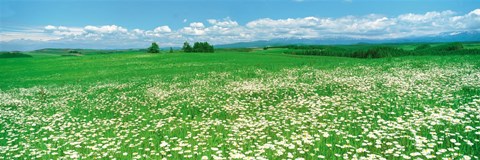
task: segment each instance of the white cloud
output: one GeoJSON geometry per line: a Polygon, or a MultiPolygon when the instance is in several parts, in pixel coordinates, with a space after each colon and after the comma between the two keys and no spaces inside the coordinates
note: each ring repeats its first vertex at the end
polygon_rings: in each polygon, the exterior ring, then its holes
{"type": "Polygon", "coordinates": [[[201,36],[206,34],[206,32],[205,25],[203,23],[199,22],[194,22],[189,24],[189,27],[183,27],[180,31],[179,29],[179,33],[188,36],[201,36]]]}
{"type": "Polygon", "coordinates": [[[74,27],[56,26],[50,25],[48,25],[44,27],[46,33],[51,33],[52,35],[59,36],[76,36],[81,35],[85,33],[85,30],[82,28],[74,27]]]}
{"type": "Polygon", "coordinates": [[[230,18],[227,18],[222,21],[220,21],[213,19],[208,19],[207,21],[212,25],[220,27],[234,27],[238,26],[238,23],[235,21],[230,20],[230,18]]]}
{"type": "Polygon", "coordinates": [[[342,37],[376,39],[386,39],[434,35],[442,33],[458,33],[466,31],[480,31],[480,9],[476,9],[466,14],[459,14],[449,10],[439,12],[435,11],[422,14],[407,13],[396,16],[388,16],[372,14],[363,16],[347,16],[338,18],[318,17],[312,17],[277,19],[265,18],[254,20],[242,25],[235,21],[229,18],[219,19],[207,19],[205,24],[201,22],[193,22],[185,26],[178,29],[172,29],[168,26],[161,26],[151,29],[144,30],[140,29],[130,29],[115,25],[73,27],[48,25],[35,32],[30,30],[23,32],[16,32],[12,33],[0,32],[1,42],[23,39],[42,41],[48,41],[77,43],[79,42],[86,43],[90,41],[92,45],[96,45],[102,42],[106,44],[121,44],[130,45],[135,44],[139,45],[154,41],[159,42],[161,46],[175,45],[179,47],[183,41],[208,41],[215,44],[239,42],[244,41],[265,40],[279,38],[321,38],[342,37]]]}
{"type": "Polygon", "coordinates": [[[317,38],[328,37],[348,37],[374,39],[381,39],[398,38],[418,36],[426,36],[438,34],[445,32],[453,32],[479,30],[480,21],[476,13],[478,11],[473,11],[465,15],[457,15],[455,12],[447,10],[442,12],[428,12],[424,14],[403,14],[396,17],[389,17],[373,14],[361,17],[355,16],[348,16],[334,19],[330,18],[313,17],[280,19],[270,19],[268,18],[251,21],[245,26],[253,30],[257,30],[256,34],[265,35],[262,37],[275,38],[294,37],[298,38],[311,37],[317,38]]]}
{"type": "Polygon", "coordinates": [[[57,27],[50,25],[48,25],[43,28],[46,30],[53,30],[57,29],[57,27]]]}
{"type": "Polygon", "coordinates": [[[146,32],[144,30],[138,29],[134,29],[132,30],[133,34],[140,35],[142,35],[146,32]]]}
{"type": "Polygon", "coordinates": [[[192,22],[194,23],[190,23],[190,27],[195,28],[204,28],[205,27],[203,23],[199,22],[192,22]]]}
{"type": "Polygon", "coordinates": [[[152,31],[159,33],[170,33],[172,30],[168,27],[170,26],[161,26],[156,28],[152,31]]]}
{"type": "Polygon", "coordinates": [[[119,33],[124,33],[128,32],[128,30],[122,27],[121,27],[114,25],[108,25],[97,27],[98,26],[93,26],[87,25],[89,26],[85,26],[84,29],[86,32],[101,33],[116,33],[121,32],[119,33]]]}
{"type": "Polygon", "coordinates": [[[205,34],[205,30],[203,28],[193,27],[184,27],[181,31],[180,29],[180,33],[187,35],[195,35],[200,36],[198,35],[203,35],[205,34]]]}
{"type": "Polygon", "coordinates": [[[424,14],[413,14],[411,13],[398,16],[398,19],[402,21],[411,22],[427,22],[435,20],[437,20],[449,17],[455,14],[453,11],[447,10],[448,11],[438,12],[428,12],[424,14]]]}
{"type": "Polygon", "coordinates": [[[476,9],[472,11],[467,15],[472,16],[480,16],[480,9],[476,9]]]}
{"type": "Polygon", "coordinates": [[[62,38],[58,36],[54,36],[43,33],[31,33],[13,32],[3,32],[1,33],[0,34],[0,43],[3,42],[5,42],[17,40],[24,40],[41,41],[45,41],[58,40],[62,38]]]}

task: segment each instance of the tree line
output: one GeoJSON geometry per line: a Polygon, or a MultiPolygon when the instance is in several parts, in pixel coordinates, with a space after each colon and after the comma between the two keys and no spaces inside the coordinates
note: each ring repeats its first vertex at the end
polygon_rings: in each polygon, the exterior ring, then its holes
{"type": "MultiPolygon", "coordinates": [[[[193,48],[188,42],[184,42],[183,46],[181,50],[184,52],[189,53],[194,52],[213,53],[214,51],[214,47],[207,42],[195,42],[193,46],[193,48]]],[[[150,47],[147,48],[147,52],[150,53],[160,53],[160,48],[158,44],[154,42],[153,42],[150,47]]],[[[173,49],[174,48],[170,47],[170,53],[173,53],[173,49]]]]}
{"type": "Polygon", "coordinates": [[[307,55],[330,56],[344,57],[361,58],[376,58],[393,57],[406,56],[429,55],[480,55],[480,49],[464,49],[463,44],[461,43],[447,43],[440,45],[436,46],[432,46],[428,44],[422,44],[418,46],[413,50],[406,50],[389,46],[361,46],[354,48],[345,48],[337,46],[308,45],[306,46],[292,45],[272,47],[266,47],[263,49],[276,48],[286,48],[291,49],[285,53],[300,55],[307,55]]]}
{"type": "Polygon", "coordinates": [[[188,42],[184,42],[184,44],[182,48],[182,51],[187,52],[204,52],[213,53],[214,51],[214,47],[207,42],[195,42],[192,48],[188,42]]]}

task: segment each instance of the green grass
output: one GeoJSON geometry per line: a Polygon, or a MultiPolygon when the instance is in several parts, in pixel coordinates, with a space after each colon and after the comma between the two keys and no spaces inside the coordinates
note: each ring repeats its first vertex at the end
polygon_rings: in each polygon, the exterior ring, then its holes
{"type": "Polygon", "coordinates": [[[323,156],[327,159],[350,159],[370,156],[375,159],[425,158],[434,154],[435,159],[471,157],[478,160],[480,132],[480,55],[409,56],[374,59],[363,59],[321,56],[306,56],[283,54],[288,49],[273,48],[268,50],[254,49],[229,49],[219,50],[214,53],[196,53],[150,54],[133,51],[125,51],[120,54],[89,54],[74,57],[52,56],[35,56],[31,58],[0,59],[0,158],[11,159],[51,159],[70,158],[93,159],[130,159],[134,158],[157,159],[200,159],[205,156],[210,159],[217,157],[243,158],[292,159],[298,158],[315,159],[323,156]]]}

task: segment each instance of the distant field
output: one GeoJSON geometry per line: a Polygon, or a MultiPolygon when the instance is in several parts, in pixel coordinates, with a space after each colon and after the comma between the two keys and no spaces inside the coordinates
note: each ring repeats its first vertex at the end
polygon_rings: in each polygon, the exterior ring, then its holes
{"type": "MultiPolygon", "coordinates": [[[[478,159],[480,154],[480,55],[408,56],[371,59],[319,56],[307,56],[284,54],[289,49],[273,48],[267,50],[257,49],[219,50],[215,53],[175,53],[149,54],[137,51],[124,51],[120,54],[98,54],[94,51],[78,56],[58,56],[59,52],[29,53],[34,58],[16,58],[0,59],[0,159],[163,159],[353,159],[358,158],[381,159],[443,159],[478,159]]],[[[476,43],[464,47],[479,48],[476,43]]],[[[403,48],[415,48],[410,45],[403,48]]]]}

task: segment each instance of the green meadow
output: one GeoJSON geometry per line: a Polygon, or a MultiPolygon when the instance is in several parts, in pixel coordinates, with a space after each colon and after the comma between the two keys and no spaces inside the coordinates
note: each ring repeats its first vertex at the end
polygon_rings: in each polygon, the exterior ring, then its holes
{"type": "MultiPolygon", "coordinates": [[[[385,45],[380,50],[378,57],[351,58],[348,51],[364,47],[359,45],[310,48],[278,47],[251,49],[216,49],[214,53],[184,53],[178,50],[173,53],[163,50],[158,54],[152,54],[139,50],[82,50],[78,53],[60,49],[49,49],[26,52],[24,56],[16,58],[0,58],[0,159],[237,159],[472,159],[478,159],[480,154],[480,54],[473,54],[479,43],[466,43],[458,54],[441,50],[442,44],[433,44],[419,54],[412,53],[419,44],[398,44],[385,46],[403,50],[398,55],[384,54],[385,45]],[[322,56],[325,50],[333,50],[330,56],[322,56]],[[341,51],[343,56],[334,56],[341,51]]],[[[378,47],[370,44],[365,50],[356,53],[369,53],[368,47],[378,47]]]]}

